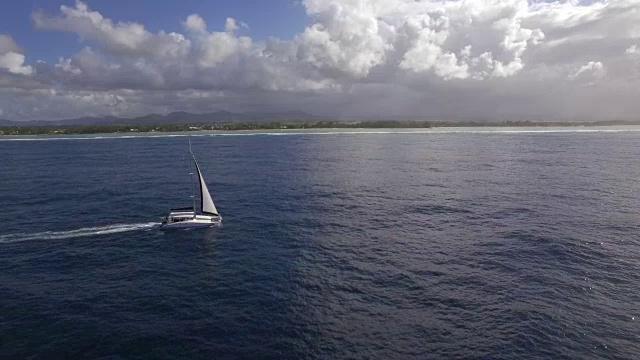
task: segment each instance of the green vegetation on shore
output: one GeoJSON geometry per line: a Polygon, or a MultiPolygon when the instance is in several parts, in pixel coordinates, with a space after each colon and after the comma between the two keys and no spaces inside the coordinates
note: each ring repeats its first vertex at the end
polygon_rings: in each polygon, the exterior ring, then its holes
{"type": "Polygon", "coordinates": [[[174,124],[152,125],[72,125],[0,127],[0,135],[42,135],[75,134],[117,133],[140,132],[174,132],[208,130],[230,131],[247,130],[293,129],[351,128],[431,128],[431,123],[420,122],[379,121],[363,122],[355,122],[319,121],[316,122],[241,122],[206,124],[174,124]]]}
{"type": "Polygon", "coordinates": [[[457,122],[435,121],[364,121],[352,122],[330,121],[300,122],[232,122],[228,123],[141,125],[62,125],[40,126],[20,126],[0,127],[0,135],[42,135],[75,134],[120,133],[137,132],[174,132],[208,130],[235,131],[242,130],[298,129],[361,128],[421,128],[444,127],[523,127],[582,126],[640,125],[640,122],[620,121],[585,122],[543,122],[521,121],[486,122],[457,122]]]}

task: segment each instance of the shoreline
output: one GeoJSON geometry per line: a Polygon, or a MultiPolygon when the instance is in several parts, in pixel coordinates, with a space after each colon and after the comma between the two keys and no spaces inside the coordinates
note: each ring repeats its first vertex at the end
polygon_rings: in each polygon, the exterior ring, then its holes
{"type": "Polygon", "coordinates": [[[272,128],[239,130],[211,130],[207,129],[176,131],[130,131],[122,132],[66,133],[16,134],[0,134],[0,140],[35,140],[40,139],[44,140],[51,139],[98,139],[121,138],[199,136],[234,136],[269,135],[293,135],[372,134],[449,134],[453,133],[518,134],[552,133],[569,132],[583,133],[606,132],[640,132],[640,125],[579,125],[576,126],[449,126],[422,128],[410,128],[406,127],[388,128],[320,128],[276,129],[272,128]]]}
{"type": "Polygon", "coordinates": [[[419,122],[379,121],[348,123],[347,122],[325,122],[303,123],[283,123],[279,122],[261,123],[188,124],[142,125],[74,125],[30,126],[25,127],[15,126],[0,127],[0,137],[15,136],[19,137],[28,136],[86,135],[115,134],[160,134],[177,133],[226,132],[237,133],[261,131],[294,132],[332,131],[339,130],[347,131],[380,130],[423,130],[442,131],[460,129],[480,131],[487,131],[501,129],[525,130],[538,129],[586,129],[627,128],[640,127],[640,121],[583,122],[503,122],[499,123],[459,122],[419,122]]]}

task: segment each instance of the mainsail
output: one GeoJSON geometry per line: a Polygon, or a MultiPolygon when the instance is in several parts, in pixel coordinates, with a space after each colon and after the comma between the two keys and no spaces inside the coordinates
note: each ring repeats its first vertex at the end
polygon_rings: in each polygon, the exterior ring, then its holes
{"type": "Polygon", "coordinates": [[[197,170],[200,188],[200,193],[201,213],[204,214],[215,215],[219,215],[209,192],[195,157],[192,152],[193,159],[197,170]]]}

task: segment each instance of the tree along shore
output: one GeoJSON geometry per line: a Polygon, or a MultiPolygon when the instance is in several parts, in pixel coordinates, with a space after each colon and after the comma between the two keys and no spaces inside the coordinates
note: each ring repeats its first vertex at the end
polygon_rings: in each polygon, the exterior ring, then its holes
{"type": "Polygon", "coordinates": [[[0,135],[42,135],[120,133],[137,132],[174,132],[208,130],[230,131],[249,130],[298,129],[320,129],[343,128],[350,129],[373,128],[422,128],[445,127],[554,127],[634,125],[640,125],[640,121],[611,121],[589,122],[540,122],[530,121],[472,122],[462,121],[458,122],[442,121],[395,121],[363,121],[353,122],[331,121],[297,122],[240,122],[218,123],[144,125],[126,124],[93,125],[8,126],[0,127],[0,135]]]}

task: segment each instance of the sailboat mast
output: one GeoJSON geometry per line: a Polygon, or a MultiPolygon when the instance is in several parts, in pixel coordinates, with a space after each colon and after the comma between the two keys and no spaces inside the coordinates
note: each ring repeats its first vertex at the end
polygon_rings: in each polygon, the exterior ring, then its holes
{"type": "Polygon", "coordinates": [[[190,173],[191,184],[192,192],[192,196],[191,196],[193,203],[192,208],[193,206],[194,217],[196,212],[195,195],[194,184],[193,177],[194,173],[190,173]]]}
{"type": "MultiPolygon", "coordinates": [[[[192,192],[192,196],[191,196],[193,203],[192,207],[193,205],[194,219],[196,214],[196,209],[195,190],[193,178],[194,172],[190,172],[190,176],[192,192]]],[[[190,135],[189,138],[189,150],[191,155],[193,156],[193,154],[191,146],[190,135]]]]}

